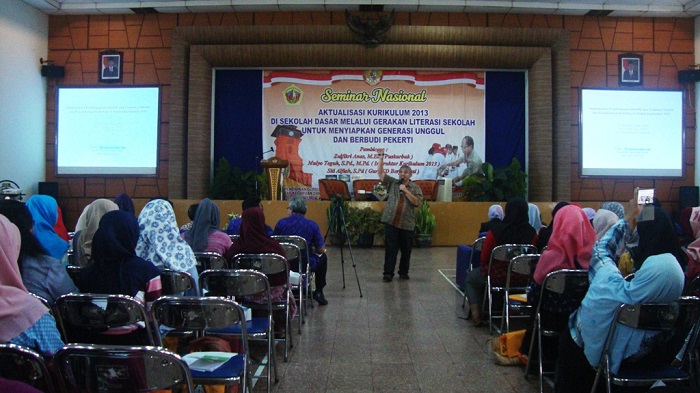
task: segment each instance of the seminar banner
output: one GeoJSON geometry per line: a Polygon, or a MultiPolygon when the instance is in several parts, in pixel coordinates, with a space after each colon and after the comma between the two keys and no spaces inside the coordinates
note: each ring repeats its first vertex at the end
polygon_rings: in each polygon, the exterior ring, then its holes
{"type": "Polygon", "coordinates": [[[457,177],[469,170],[464,155],[484,157],[485,126],[484,72],[383,71],[379,70],[301,71],[263,71],[263,150],[274,148],[275,155],[291,163],[283,181],[287,197],[301,195],[308,199],[318,198],[318,179],[331,178],[345,180],[352,191],[352,179],[377,179],[377,148],[386,148],[385,168],[389,174],[395,176],[402,165],[409,165],[413,171],[412,180],[457,177]],[[467,148],[468,141],[473,141],[473,148],[467,148]]]}

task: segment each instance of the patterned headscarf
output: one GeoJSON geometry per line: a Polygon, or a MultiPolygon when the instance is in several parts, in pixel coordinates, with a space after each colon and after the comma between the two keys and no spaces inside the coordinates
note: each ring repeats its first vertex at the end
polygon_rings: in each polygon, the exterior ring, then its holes
{"type": "Polygon", "coordinates": [[[619,219],[624,219],[625,217],[625,213],[624,206],[618,202],[610,201],[602,204],[601,208],[612,212],[616,214],[619,219]]]}
{"type": "Polygon", "coordinates": [[[156,199],[146,204],[139,215],[138,219],[140,234],[136,250],[138,256],[152,263],[161,269],[167,268],[178,271],[188,271],[196,265],[196,260],[190,246],[180,237],[175,215],[172,207],[166,200],[156,199]]]}

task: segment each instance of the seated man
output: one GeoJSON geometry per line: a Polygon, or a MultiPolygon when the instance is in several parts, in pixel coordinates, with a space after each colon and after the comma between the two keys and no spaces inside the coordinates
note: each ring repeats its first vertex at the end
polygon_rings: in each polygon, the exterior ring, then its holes
{"type": "MultiPolygon", "coordinates": [[[[225,232],[229,235],[239,235],[240,228],[242,220],[241,216],[230,221],[225,232]]],[[[259,197],[250,197],[242,201],[242,211],[252,207],[258,207],[262,209],[261,200],[259,197]]],[[[272,228],[268,225],[266,225],[266,231],[268,235],[272,235],[272,228]]]]}
{"type": "MultiPolygon", "coordinates": [[[[317,301],[320,305],[327,305],[328,303],[323,293],[323,289],[326,284],[327,262],[327,257],[325,253],[325,244],[319,228],[318,224],[304,216],[307,211],[305,201],[299,197],[293,197],[288,206],[289,216],[278,221],[273,232],[274,235],[295,235],[303,237],[310,248],[309,253],[309,258],[310,270],[315,271],[315,280],[316,288],[313,292],[313,299],[317,301]]],[[[304,257],[307,253],[301,253],[304,257]]]]}

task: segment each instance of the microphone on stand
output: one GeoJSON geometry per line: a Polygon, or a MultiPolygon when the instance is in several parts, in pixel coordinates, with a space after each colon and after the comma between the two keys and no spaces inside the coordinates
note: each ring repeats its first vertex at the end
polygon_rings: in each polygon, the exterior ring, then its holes
{"type": "Polygon", "coordinates": [[[271,146],[269,150],[265,151],[262,153],[263,155],[271,152],[274,152],[274,148],[272,147],[271,146]]]}

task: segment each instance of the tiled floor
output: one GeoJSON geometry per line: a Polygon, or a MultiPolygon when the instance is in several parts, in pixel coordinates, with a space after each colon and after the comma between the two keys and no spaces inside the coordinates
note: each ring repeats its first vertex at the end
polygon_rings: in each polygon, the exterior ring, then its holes
{"type": "MultiPolygon", "coordinates": [[[[502,367],[494,363],[487,341],[490,337],[487,327],[473,327],[461,307],[462,298],[439,271],[454,275],[456,247],[414,248],[409,280],[394,279],[390,284],[382,281],[384,247],[368,249],[352,248],[362,293],[361,298],[348,249],[344,248],[346,289],[342,289],[342,273],[339,249],[331,247],[329,251],[328,287],[324,291],[330,305],[311,309],[301,336],[295,332],[295,346],[287,363],[280,358],[280,381],[273,389],[278,392],[498,392],[538,392],[537,378],[523,379],[523,367],[502,367]]],[[[264,392],[264,381],[255,386],[255,392],[264,392]]]]}

